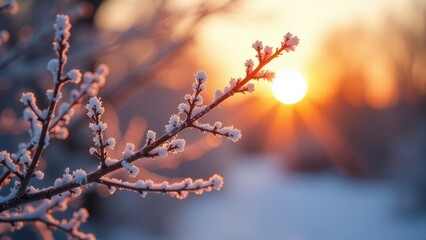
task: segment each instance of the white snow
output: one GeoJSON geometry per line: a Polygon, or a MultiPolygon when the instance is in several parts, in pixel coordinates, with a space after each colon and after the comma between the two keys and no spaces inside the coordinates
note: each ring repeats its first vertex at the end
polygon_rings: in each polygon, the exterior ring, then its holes
{"type": "Polygon", "coordinates": [[[188,104],[184,103],[180,103],[178,106],[179,113],[182,113],[186,111],[189,111],[189,107],[188,104]]]}
{"type": "Polygon", "coordinates": [[[169,134],[176,128],[180,125],[181,119],[180,121],[180,116],[176,114],[173,114],[170,118],[167,125],[165,126],[165,130],[167,134],[169,134]]]}
{"type": "Polygon", "coordinates": [[[19,153],[19,157],[18,161],[22,164],[29,164],[32,160],[31,156],[31,152],[26,149],[21,149],[19,153]]]}
{"type": "Polygon", "coordinates": [[[91,155],[95,155],[97,153],[97,149],[93,147],[91,147],[89,148],[89,152],[91,155]]]}
{"type": "Polygon", "coordinates": [[[177,148],[173,151],[178,152],[182,152],[184,151],[185,143],[186,143],[184,139],[176,139],[172,140],[170,146],[171,144],[171,147],[177,148]]]}
{"type": "Polygon", "coordinates": [[[62,39],[66,42],[67,42],[70,35],[70,31],[71,25],[69,21],[69,17],[66,15],[57,15],[56,18],[56,22],[54,26],[55,30],[55,36],[54,40],[57,41],[61,41],[62,39]]]}
{"type": "Polygon", "coordinates": [[[78,169],[74,171],[73,171],[72,175],[74,176],[73,181],[74,179],[74,182],[81,185],[87,182],[87,175],[86,171],[80,168],[81,169],[78,169]]]}
{"type": "Polygon", "coordinates": [[[59,64],[58,59],[50,59],[48,63],[47,68],[51,73],[53,76],[55,80],[56,78],[57,73],[59,70],[59,64]]]}
{"type": "Polygon", "coordinates": [[[102,106],[102,102],[96,97],[92,97],[89,99],[89,103],[86,106],[86,108],[88,111],[87,115],[91,118],[92,117],[96,115],[101,115],[104,113],[104,109],[102,106]]]}
{"type": "Polygon", "coordinates": [[[3,152],[0,152],[0,163],[8,168],[13,171],[17,171],[17,167],[16,166],[11,158],[9,153],[5,151],[1,151],[3,152]]]}
{"type": "Polygon", "coordinates": [[[205,198],[192,198],[190,203],[180,211],[178,216],[170,219],[168,226],[174,239],[190,240],[194,239],[215,240],[219,239],[250,240],[264,239],[273,240],[374,240],[424,240],[426,235],[426,218],[425,214],[417,218],[405,218],[398,214],[398,200],[394,188],[389,183],[350,179],[333,172],[309,174],[290,174],[273,162],[278,159],[267,157],[252,157],[248,156],[232,165],[225,176],[226,183],[222,191],[211,195],[205,198]]]}
{"type": "MultiPolygon", "coordinates": [[[[219,175],[215,174],[207,180],[199,179],[194,180],[190,178],[186,178],[180,182],[170,183],[166,181],[156,183],[150,179],[146,180],[141,180],[140,178],[137,182],[133,182],[122,181],[121,179],[109,178],[104,177],[103,179],[110,182],[115,183],[121,185],[116,187],[120,190],[135,191],[140,193],[144,197],[149,191],[153,191],[159,193],[163,193],[176,198],[181,199],[185,198],[192,192],[198,195],[215,190],[219,191],[223,185],[223,178],[219,175]]],[[[110,193],[113,194],[117,188],[113,187],[114,188],[110,188],[110,193]]]]}
{"type": "Polygon", "coordinates": [[[153,130],[148,130],[146,135],[147,139],[147,141],[155,141],[156,137],[156,132],[152,131],[153,130]]]}
{"type": "Polygon", "coordinates": [[[116,142],[115,138],[111,138],[113,137],[109,138],[108,138],[106,142],[107,146],[112,150],[113,150],[116,144],[116,142]]]}
{"type": "Polygon", "coordinates": [[[197,80],[202,84],[206,83],[208,78],[206,72],[202,70],[199,70],[194,76],[196,80],[197,80]]]}
{"type": "Polygon", "coordinates": [[[107,128],[107,124],[104,122],[100,121],[99,124],[94,123],[90,123],[89,126],[94,132],[103,131],[107,128]]]}
{"type": "Polygon", "coordinates": [[[164,158],[168,156],[168,152],[166,147],[158,147],[149,152],[150,155],[162,157],[164,158]]]}
{"type": "Polygon", "coordinates": [[[69,168],[66,168],[62,177],[63,178],[57,178],[54,182],[54,186],[57,187],[62,185],[65,184],[69,183],[73,181],[73,175],[69,174],[69,168]]]}
{"type": "Polygon", "coordinates": [[[26,105],[29,104],[35,103],[36,101],[34,94],[35,93],[30,92],[26,92],[22,94],[20,101],[24,104],[26,105]]]}
{"type": "Polygon", "coordinates": [[[125,158],[129,157],[134,154],[135,146],[133,143],[126,143],[126,146],[123,152],[122,151],[123,157],[124,158],[125,158]]]}
{"type": "Polygon", "coordinates": [[[68,73],[67,75],[71,81],[72,82],[77,84],[78,83],[79,83],[82,77],[82,75],[80,71],[81,70],[75,69],[74,69],[69,72],[68,73]]]}
{"type": "Polygon", "coordinates": [[[36,179],[41,180],[43,179],[45,174],[43,174],[45,173],[39,170],[38,170],[33,173],[35,174],[33,174],[36,179]]]}
{"type": "Polygon", "coordinates": [[[225,135],[231,140],[235,142],[241,139],[242,136],[241,131],[231,126],[230,127],[226,127],[219,129],[217,129],[217,133],[218,132],[225,135]]]}
{"type": "Polygon", "coordinates": [[[124,168],[128,171],[130,176],[132,177],[136,177],[139,172],[139,168],[132,164],[126,161],[122,161],[121,163],[123,167],[124,168]]]}
{"type": "Polygon", "coordinates": [[[214,129],[218,129],[222,127],[222,122],[218,121],[217,120],[214,124],[214,129]]]}

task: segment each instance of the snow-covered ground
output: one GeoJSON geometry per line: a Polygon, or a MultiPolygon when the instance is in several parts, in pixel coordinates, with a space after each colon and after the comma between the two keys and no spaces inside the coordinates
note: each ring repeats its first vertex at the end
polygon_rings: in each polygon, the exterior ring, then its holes
{"type": "Polygon", "coordinates": [[[236,161],[224,175],[225,179],[225,185],[223,191],[208,194],[207,198],[191,198],[191,203],[182,208],[178,216],[170,218],[170,228],[174,239],[190,240],[195,239],[213,240],[222,239],[243,240],[258,239],[318,240],[426,240],[426,216],[412,218],[404,217],[399,210],[397,193],[390,183],[353,180],[332,172],[309,174],[294,174],[285,172],[275,164],[273,158],[257,157],[248,160],[236,161]]]}

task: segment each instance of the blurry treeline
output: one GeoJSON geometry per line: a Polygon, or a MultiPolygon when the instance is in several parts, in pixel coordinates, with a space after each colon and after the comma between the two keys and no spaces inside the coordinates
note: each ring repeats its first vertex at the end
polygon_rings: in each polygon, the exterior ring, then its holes
{"type": "MultiPolygon", "coordinates": [[[[401,194],[408,205],[426,207],[426,6],[419,1],[414,1],[408,13],[390,13],[378,22],[371,22],[367,19],[359,19],[352,25],[341,26],[327,34],[316,56],[310,64],[308,70],[312,91],[310,100],[347,142],[353,154],[341,155],[340,160],[334,161],[322,160],[320,166],[328,166],[331,162],[344,172],[359,176],[382,177],[396,180],[408,194],[401,194]],[[355,165],[345,162],[344,158],[359,162],[355,165]]],[[[309,168],[310,161],[302,159],[295,164],[297,168],[309,168]]]]}
{"type": "Polygon", "coordinates": [[[242,129],[251,129],[244,132],[243,149],[252,153],[265,152],[263,153],[278,152],[282,157],[283,164],[286,169],[299,172],[328,170],[332,169],[353,177],[373,179],[388,179],[400,186],[404,194],[399,194],[402,203],[411,209],[419,207],[426,209],[426,5],[421,1],[412,1],[412,6],[397,13],[388,12],[385,17],[374,21],[368,17],[355,19],[350,23],[337,23],[324,32],[324,36],[318,39],[318,49],[307,63],[304,71],[308,80],[309,88],[306,98],[293,106],[285,106],[278,104],[267,111],[266,105],[258,105],[253,101],[248,103],[252,109],[248,111],[256,120],[243,121],[242,129]]]}

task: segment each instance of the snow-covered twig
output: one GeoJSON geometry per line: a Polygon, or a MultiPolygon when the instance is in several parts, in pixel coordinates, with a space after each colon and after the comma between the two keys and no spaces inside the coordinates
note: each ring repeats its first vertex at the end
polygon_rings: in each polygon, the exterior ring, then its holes
{"type": "Polygon", "coordinates": [[[96,148],[90,148],[90,154],[97,156],[101,162],[101,168],[106,168],[107,166],[106,161],[108,157],[106,149],[108,147],[112,149],[114,148],[116,142],[114,138],[110,138],[105,141],[103,133],[107,127],[107,125],[105,122],[101,121],[101,117],[104,112],[104,108],[103,108],[99,99],[95,97],[92,97],[86,107],[88,111],[87,115],[94,122],[89,125],[95,135],[93,139],[96,148]]]}
{"type": "Polygon", "coordinates": [[[21,212],[17,212],[7,213],[0,217],[0,223],[7,223],[11,224],[14,230],[18,230],[23,227],[25,222],[42,222],[48,229],[61,231],[65,233],[73,239],[80,239],[82,240],[95,239],[94,234],[87,234],[80,231],[78,229],[81,224],[87,221],[88,216],[88,212],[86,209],[82,208],[75,212],[73,214],[72,218],[68,220],[64,219],[60,220],[56,219],[52,214],[52,212],[59,211],[66,211],[71,195],[68,191],[60,195],[55,196],[50,199],[43,200],[36,208],[30,205],[25,207],[21,212]]]}
{"type": "Polygon", "coordinates": [[[258,62],[256,66],[253,60],[246,61],[245,78],[232,78],[228,86],[221,90],[216,91],[213,101],[205,105],[202,97],[208,77],[204,71],[198,71],[194,76],[191,94],[184,95],[185,102],[178,105],[178,113],[172,115],[165,126],[164,132],[159,138],[153,130],[146,131],[146,144],[136,151],[134,143],[127,143],[121,159],[110,159],[106,148],[114,148],[115,138],[105,140],[104,131],[108,125],[100,119],[105,110],[97,96],[99,87],[105,84],[105,78],[110,70],[104,65],[100,65],[94,73],[86,72],[83,77],[79,70],[73,69],[64,75],[64,67],[67,61],[68,41],[71,27],[68,16],[58,15],[56,20],[53,47],[58,59],[49,60],[48,69],[52,74],[54,85],[54,90],[47,90],[47,96],[50,102],[46,109],[40,109],[36,103],[36,99],[33,93],[24,93],[20,101],[25,104],[24,117],[30,124],[29,130],[31,139],[30,143],[20,145],[18,152],[13,155],[3,151],[0,157],[0,166],[3,166],[3,173],[0,180],[15,179],[8,195],[0,197],[0,211],[4,214],[1,221],[19,225],[25,222],[41,222],[49,228],[55,228],[67,233],[72,237],[82,239],[93,237],[77,231],[78,226],[87,219],[87,211],[81,209],[69,220],[58,221],[51,215],[51,211],[63,209],[70,199],[81,194],[81,187],[94,183],[107,186],[112,193],[117,189],[134,191],[144,195],[148,192],[163,193],[182,199],[192,192],[200,194],[205,191],[220,190],[223,184],[223,178],[217,174],[206,180],[188,178],[178,183],[155,183],[150,180],[139,180],[133,183],[107,177],[107,175],[121,169],[127,170],[132,177],[137,177],[139,170],[133,163],[142,158],[164,157],[184,151],[185,140],[177,137],[185,129],[193,129],[225,137],[235,142],[241,138],[241,132],[232,126],[222,128],[222,123],[217,122],[213,125],[200,123],[201,118],[217,107],[224,101],[237,93],[251,93],[255,90],[252,82],[261,79],[271,80],[275,75],[271,72],[263,69],[269,62],[284,52],[293,51],[298,42],[298,38],[289,33],[285,35],[280,47],[273,50],[271,46],[263,48],[262,42],[257,41],[253,46],[257,53],[258,62]],[[88,173],[83,169],[78,169],[71,172],[69,168],[65,169],[63,176],[55,180],[52,185],[39,189],[29,185],[31,178],[42,179],[45,174],[37,169],[43,150],[48,146],[50,137],[64,139],[69,135],[66,129],[74,109],[85,95],[92,96],[87,105],[88,115],[92,121],[90,127],[94,133],[94,146],[88,151],[99,158],[100,164],[98,168],[88,173]],[[72,91],[70,102],[62,102],[58,110],[56,109],[61,99],[61,87],[68,82],[79,83],[84,78],[78,90],[72,91]],[[13,212],[13,208],[26,205],[24,211],[20,213],[13,212]],[[35,208],[28,204],[39,200],[44,200],[35,208]]]}
{"type": "MultiPolygon", "coordinates": [[[[64,15],[58,15],[55,26],[55,35],[53,44],[53,48],[57,56],[57,59],[51,59],[48,64],[48,70],[51,71],[55,85],[53,90],[48,90],[47,95],[50,101],[49,106],[42,113],[42,114],[38,120],[41,125],[41,130],[39,127],[37,132],[33,132],[33,137],[38,137],[37,146],[27,173],[21,183],[18,193],[21,197],[25,193],[26,189],[43,151],[49,140],[48,133],[48,128],[54,112],[57,103],[61,97],[60,89],[66,81],[62,78],[63,74],[64,66],[67,62],[67,58],[66,54],[70,46],[68,42],[70,35],[70,31],[71,25],[68,16],[64,15]]],[[[31,99],[27,102],[34,102],[36,101],[31,99]]]]}
{"type": "MultiPolygon", "coordinates": [[[[236,92],[241,89],[251,80],[256,79],[256,75],[261,71],[263,67],[273,59],[280,55],[284,51],[291,51],[298,42],[297,37],[285,38],[280,48],[277,48],[275,52],[269,57],[262,60],[252,72],[237,84],[233,87],[224,92],[221,96],[216,95],[217,98],[215,100],[193,116],[183,121],[179,121],[159,138],[137,151],[133,154],[122,159],[110,165],[105,168],[101,168],[87,175],[87,183],[94,182],[104,176],[123,167],[122,162],[124,161],[131,163],[142,158],[151,157],[159,149],[163,149],[162,145],[173,139],[180,132],[187,128],[192,127],[192,124],[198,120],[236,92]]],[[[42,199],[46,197],[50,197],[77,187],[81,185],[72,182],[61,185],[46,188],[36,193],[28,194],[26,199],[16,198],[9,201],[4,205],[0,206],[0,210],[3,210],[23,204],[42,199]]],[[[235,139],[238,139],[238,134],[230,136],[235,139]]],[[[159,156],[161,153],[157,152],[159,156]]],[[[167,128],[170,124],[165,127],[167,128]]]]}
{"type": "Polygon", "coordinates": [[[117,188],[120,190],[127,190],[137,192],[145,197],[147,193],[152,192],[156,193],[167,194],[171,196],[179,199],[183,199],[187,197],[188,193],[192,192],[199,195],[206,191],[208,192],[214,189],[218,191],[222,188],[223,184],[223,179],[220,175],[215,174],[207,180],[200,179],[194,180],[190,178],[187,178],[180,182],[175,183],[171,184],[167,182],[155,183],[151,180],[145,180],[147,181],[139,180],[134,183],[126,182],[118,179],[110,178],[102,178],[97,180],[96,182],[108,187],[110,193],[113,194],[117,188]]]}

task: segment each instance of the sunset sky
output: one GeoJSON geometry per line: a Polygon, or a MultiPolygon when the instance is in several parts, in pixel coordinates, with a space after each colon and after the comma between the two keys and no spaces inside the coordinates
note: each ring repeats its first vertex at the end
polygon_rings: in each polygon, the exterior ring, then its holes
{"type": "MultiPolygon", "coordinates": [[[[197,29],[194,43],[189,46],[190,56],[196,61],[185,63],[181,67],[193,70],[205,69],[209,76],[207,99],[211,98],[215,89],[225,87],[231,77],[240,77],[244,75],[244,63],[246,59],[255,58],[255,52],[251,46],[257,40],[263,41],[264,45],[278,46],[287,32],[291,32],[301,39],[296,51],[287,53],[269,65],[268,69],[278,73],[289,68],[303,75],[308,83],[307,92],[304,98],[293,106],[283,105],[273,96],[271,84],[264,81],[256,83],[255,100],[243,106],[239,103],[248,99],[244,97],[236,97],[225,103],[229,106],[235,106],[240,116],[251,116],[244,120],[243,128],[250,129],[264,118],[269,119],[266,139],[263,147],[282,151],[283,141],[287,147],[286,155],[296,154],[295,137],[301,134],[296,126],[302,121],[332,159],[357,159],[357,155],[350,143],[333,122],[334,118],[316,107],[320,105],[329,108],[340,101],[337,96],[341,94],[350,105],[357,106],[367,106],[377,110],[393,106],[399,99],[400,88],[392,61],[404,56],[405,46],[393,44],[405,41],[401,29],[415,29],[420,32],[422,25],[415,24],[420,18],[415,10],[424,4],[419,1],[394,1],[384,0],[368,1],[334,0],[316,1],[312,0],[290,1],[263,1],[250,0],[241,1],[227,12],[216,14],[205,19],[197,29]],[[364,30],[358,34],[354,31],[358,25],[364,30]],[[388,53],[390,49],[397,53],[392,56],[388,53]],[[340,71],[345,72],[345,76],[340,76],[340,71]],[[337,66],[332,62],[337,61],[337,66]]],[[[109,0],[102,4],[95,17],[97,25],[104,30],[125,31],[136,22],[152,14],[152,6],[143,1],[130,0],[124,1],[109,0]]],[[[168,8],[173,13],[200,3],[196,1],[190,3],[170,2],[168,8]]],[[[336,160],[335,165],[348,165],[347,161],[340,163],[336,160]]],[[[221,4],[217,2],[205,2],[210,5],[221,4]]]]}
{"type": "Polygon", "coordinates": [[[206,48],[213,48],[214,56],[230,63],[251,57],[252,53],[250,48],[246,48],[242,46],[250,46],[253,41],[260,39],[271,45],[276,45],[287,31],[294,33],[300,37],[301,42],[296,52],[274,64],[277,68],[287,66],[301,68],[308,57],[317,52],[318,44],[327,32],[334,28],[357,21],[366,22],[373,25],[381,21],[385,14],[397,11],[403,21],[409,19],[408,13],[409,1],[389,1],[385,0],[369,1],[334,0],[316,1],[312,0],[290,1],[276,1],[272,0],[262,1],[250,0],[242,2],[241,9],[230,15],[220,15],[210,18],[201,31],[200,43],[206,48]]]}
{"type": "MultiPolygon", "coordinates": [[[[216,78],[227,80],[231,74],[240,74],[243,70],[242,65],[244,60],[253,57],[253,52],[250,46],[256,40],[261,40],[266,44],[277,47],[283,36],[288,31],[300,37],[301,41],[296,51],[287,54],[270,65],[270,69],[277,72],[285,68],[289,68],[299,70],[306,76],[310,86],[308,97],[316,97],[311,95],[323,95],[324,89],[314,88],[319,84],[317,80],[310,77],[308,66],[309,60],[318,53],[323,40],[332,29],[343,28],[347,25],[359,22],[371,27],[380,26],[389,14],[397,14],[399,22],[413,22],[410,13],[411,1],[389,1],[385,0],[369,1],[334,0],[318,1],[309,0],[293,1],[261,1],[250,0],[242,2],[241,9],[230,15],[218,15],[211,18],[207,21],[204,28],[200,29],[201,33],[198,40],[201,48],[207,52],[205,60],[218,66],[214,73],[216,78]]],[[[259,86],[267,96],[271,97],[270,88],[259,86]]],[[[328,83],[332,84],[331,78],[328,83]]]]}
{"type": "MultiPolygon", "coordinates": [[[[291,52],[270,65],[270,69],[277,72],[287,68],[299,70],[307,77],[309,88],[307,96],[315,99],[321,98],[333,89],[332,79],[327,79],[328,89],[318,89],[318,80],[313,77],[308,68],[309,60],[319,53],[324,39],[330,31],[356,23],[360,23],[373,28],[379,28],[389,14],[397,14],[398,22],[409,23],[416,20],[410,15],[414,1],[394,1],[382,0],[370,1],[332,0],[316,1],[312,0],[290,1],[281,1],[269,0],[265,1],[247,0],[240,3],[228,13],[217,14],[206,19],[196,35],[196,51],[204,53],[201,60],[197,62],[197,67],[206,70],[215,80],[213,84],[214,88],[221,86],[228,81],[230,77],[238,77],[243,71],[243,63],[246,59],[254,57],[251,45],[255,40],[262,40],[265,45],[277,46],[282,39],[283,34],[290,32],[298,36],[301,40],[296,52],[291,52]]],[[[149,16],[152,12],[152,2],[138,1],[134,0],[118,1],[110,0],[102,4],[95,18],[98,26],[104,29],[118,31],[124,31],[136,22],[149,16]]],[[[189,3],[173,2],[169,3],[171,11],[187,8],[200,1],[196,1],[189,3]]],[[[272,97],[270,88],[262,84],[257,87],[261,89],[265,96],[272,97]]],[[[392,91],[392,85],[375,83],[378,87],[392,91]]],[[[372,74],[383,75],[379,71],[372,74]]],[[[381,93],[373,93],[377,96],[381,93]]]]}

